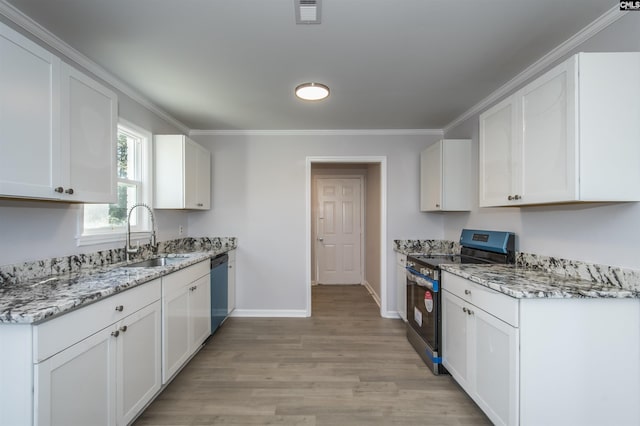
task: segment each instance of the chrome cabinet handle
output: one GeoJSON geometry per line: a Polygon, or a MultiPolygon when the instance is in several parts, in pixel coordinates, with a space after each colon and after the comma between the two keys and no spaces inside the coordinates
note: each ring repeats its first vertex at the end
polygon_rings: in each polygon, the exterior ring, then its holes
{"type": "Polygon", "coordinates": [[[119,336],[120,332],[117,330],[111,333],[112,336],[117,338],[119,336]]]}
{"type": "Polygon", "coordinates": [[[119,305],[117,306],[116,306],[115,310],[119,312],[122,312],[124,309],[123,305],[119,305]]]}
{"type": "Polygon", "coordinates": [[[471,291],[467,289],[466,288],[464,292],[465,294],[466,295],[471,295],[471,291]]]}
{"type": "Polygon", "coordinates": [[[128,327],[125,325],[121,327],[120,326],[120,331],[124,332],[123,333],[127,331],[128,327]]]}
{"type": "Polygon", "coordinates": [[[62,193],[64,192],[64,188],[60,186],[61,187],[57,187],[53,190],[58,193],[62,193]]]}

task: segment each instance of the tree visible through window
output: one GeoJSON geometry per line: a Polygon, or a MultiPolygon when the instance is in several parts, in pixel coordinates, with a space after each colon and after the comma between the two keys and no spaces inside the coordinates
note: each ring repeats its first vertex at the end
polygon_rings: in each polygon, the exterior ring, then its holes
{"type": "MultiPolygon", "coordinates": [[[[118,130],[117,153],[117,204],[88,204],[84,206],[84,234],[108,233],[115,231],[122,231],[126,227],[128,211],[133,205],[142,201],[143,178],[142,145],[146,138],[129,129],[119,126],[118,130]]],[[[131,226],[138,226],[138,217],[135,213],[131,219],[131,226]]]]}

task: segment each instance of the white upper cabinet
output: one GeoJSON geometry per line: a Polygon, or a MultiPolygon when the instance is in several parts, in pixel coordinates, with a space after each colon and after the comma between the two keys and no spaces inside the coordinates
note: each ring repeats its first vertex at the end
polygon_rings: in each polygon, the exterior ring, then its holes
{"type": "Polygon", "coordinates": [[[38,198],[59,198],[53,188],[58,186],[61,178],[59,157],[60,149],[59,118],[60,60],[52,54],[18,33],[0,23],[0,153],[0,196],[38,198]]]}
{"type": "Polygon", "coordinates": [[[61,61],[57,57],[17,32],[0,23],[0,152],[0,197],[13,197],[103,203],[116,202],[116,149],[117,97],[113,92],[91,78],[61,61]]]}
{"type": "Polygon", "coordinates": [[[640,181],[640,168],[636,165],[640,154],[640,81],[636,78],[640,73],[640,52],[625,53],[579,53],[549,71],[508,98],[481,114],[480,119],[479,169],[480,175],[480,207],[511,206],[571,202],[640,201],[640,187],[628,183],[640,181]]]}
{"type": "Polygon", "coordinates": [[[211,163],[210,152],[205,149],[184,135],[155,135],[154,140],[154,208],[163,209],[195,209],[206,210],[210,209],[211,169],[211,163]]]}
{"type": "Polygon", "coordinates": [[[471,140],[461,139],[457,140],[441,140],[425,149],[421,154],[421,178],[420,182],[421,190],[420,207],[422,211],[466,211],[471,210],[471,140]]]}
{"type": "Polygon", "coordinates": [[[117,97],[114,92],[64,62],[61,68],[62,79],[61,90],[61,107],[62,124],[61,129],[63,153],[61,157],[64,165],[61,170],[68,171],[64,192],[69,200],[79,200],[96,203],[113,203],[117,201],[116,186],[116,148],[118,115],[117,110],[117,97]]]}

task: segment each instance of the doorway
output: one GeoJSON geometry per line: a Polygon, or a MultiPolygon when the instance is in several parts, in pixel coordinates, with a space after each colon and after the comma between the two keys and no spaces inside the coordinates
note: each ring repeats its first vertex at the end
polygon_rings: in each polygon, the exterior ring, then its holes
{"type": "Polygon", "coordinates": [[[312,269],[312,283],[323,284],[363,284],[364,253],[363,249],[365,213],[364,204],[364,187],[366,176],[366,169],[362,169],[362,175],[359,169],[348,169],[356,173],[349,175],[318,174],[313,175],[312,202],[312,261],[315,265],[312,269]]]}
{"type": "Polygon", "coordinates": [[[384,242],[386,238],[386,157],[306,157],[306,220],[307,228],[306,235],[307,305],[306,314],[311,317],[311,286],[316,283],[331,284],[363,284],[380,307],[381,316],[387,316],[386,248],[384,242]]]}

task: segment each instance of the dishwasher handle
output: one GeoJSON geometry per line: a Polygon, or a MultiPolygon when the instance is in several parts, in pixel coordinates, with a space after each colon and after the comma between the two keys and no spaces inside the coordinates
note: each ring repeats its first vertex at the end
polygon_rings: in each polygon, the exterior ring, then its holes
{"type": "Polygon", "coordinates": [[[228,262],[228,254],[224,253],[216,256],[217,257],[211,258],[210,269],[213,269],[228,262]]]}

